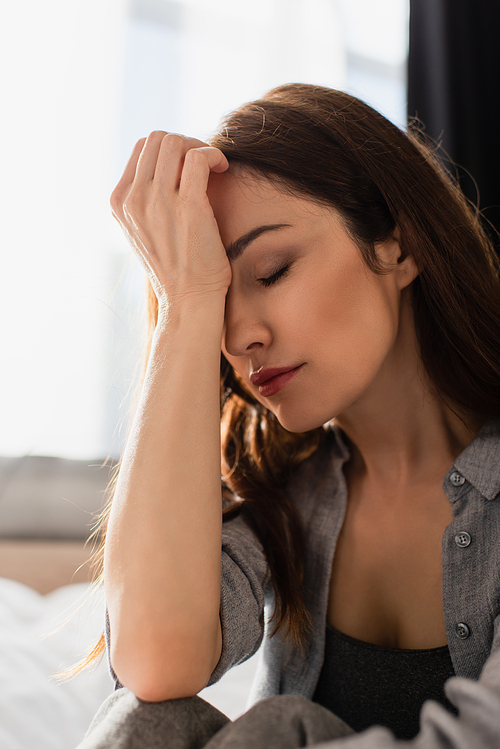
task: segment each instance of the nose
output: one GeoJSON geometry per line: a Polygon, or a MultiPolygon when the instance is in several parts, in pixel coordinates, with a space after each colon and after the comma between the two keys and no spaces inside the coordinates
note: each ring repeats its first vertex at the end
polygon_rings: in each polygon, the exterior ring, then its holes
{"type": "Polygon", "coordinates": [[[225,317],[223,335],[223,347],[228,354],[235,357],[247,355],[256,349],[269,346],[273,337],[271,328],[266,318],[265,310],[262,304],[258,305],[253,300],[235,292],[230,286],[226,298],[225,317]]]}

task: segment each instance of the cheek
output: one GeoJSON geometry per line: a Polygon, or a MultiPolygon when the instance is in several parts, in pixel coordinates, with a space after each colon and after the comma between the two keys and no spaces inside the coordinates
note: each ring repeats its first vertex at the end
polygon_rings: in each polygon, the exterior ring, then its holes
{"type": "Polygon", "coordinates": [[[385,277],[374,275],[364,266],[344,269],[343,273],[330,274],[317,282],[315,293],[310,293],[302,300],[302,307],[308,311],[305,315],[310,343],[326,371],[345,376],[346,386],[350,382],[361,386],[374,374],[386,356],[395,339],[398,325],[398,315],[397,298],[390,294],[391,289],[385,277]]]}
{"type": "MultiPolygon", "coordinates": [[[[273,411],[286,429],[299,432],[314,428],[339,414],[359,397],[372,382],[394,343],[398,328],[399,311],[397,298],[387,277],[373,275],[364,265],[348,264],[340,269],[338,264],[328,272],[312,273],[287,287],[266,313],[272,321],[274,351],[284,359],[303,360],[308,362],[307,388],[296,387],[295,393],[298,397],[292,402],[285,398],[267,401],[249,386],[254,398],[273,411]]],[[[233,369],[246,379],[245,358],[226,356],[233,369]]]]}

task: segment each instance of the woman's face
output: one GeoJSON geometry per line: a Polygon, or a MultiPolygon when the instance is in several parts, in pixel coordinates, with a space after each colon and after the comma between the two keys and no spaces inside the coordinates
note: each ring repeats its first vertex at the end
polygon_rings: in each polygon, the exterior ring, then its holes
{"type": "Polygon", "coordinates": [[[398,332],[402,277],[399,245],[395,238],[377,246],[378,255],[395,270],[385,275],[377,275],[367,267],[357,246],[347,233],[336,211],[305,198],[286,194],[270,181],[232,170],[211,176],[208,194],[232,268],[232,281],[227,294],[222,352],[254,397],[275,414],[283,427],[292,432],[303,432],[325,423],[365,396],[381,374],[394,346],[398,332]],[[289,370],[269,380],[273,368],[289,370]]]}

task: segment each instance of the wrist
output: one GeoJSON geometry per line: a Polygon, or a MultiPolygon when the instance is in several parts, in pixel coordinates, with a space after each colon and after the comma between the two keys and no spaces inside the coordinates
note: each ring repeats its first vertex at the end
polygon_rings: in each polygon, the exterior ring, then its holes
{"type": "Polygon", "coordinates": [[[171,294],[165,300],[159,300],[157,331],[171,329],[181,325],[192,323],[205,329],[210,328],[221,332],[224,322],[226,291],[199,292],[191,292],[175,295],[171,294]]]}

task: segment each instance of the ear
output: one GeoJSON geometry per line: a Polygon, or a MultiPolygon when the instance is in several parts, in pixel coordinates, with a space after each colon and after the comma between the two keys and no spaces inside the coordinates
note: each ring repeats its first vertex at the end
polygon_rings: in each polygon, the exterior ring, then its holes
{"type": "Polygon", "coordinates": [[[376,244],[375,248],[377,255],[383,266],[393,275],[400,290],[408,286],[416,278],[420,271],[412,255],[404,251],[401,240],[401,234],[398,226],[396,226],[394,231],[390,238],[384,242],[376,244]]]}

